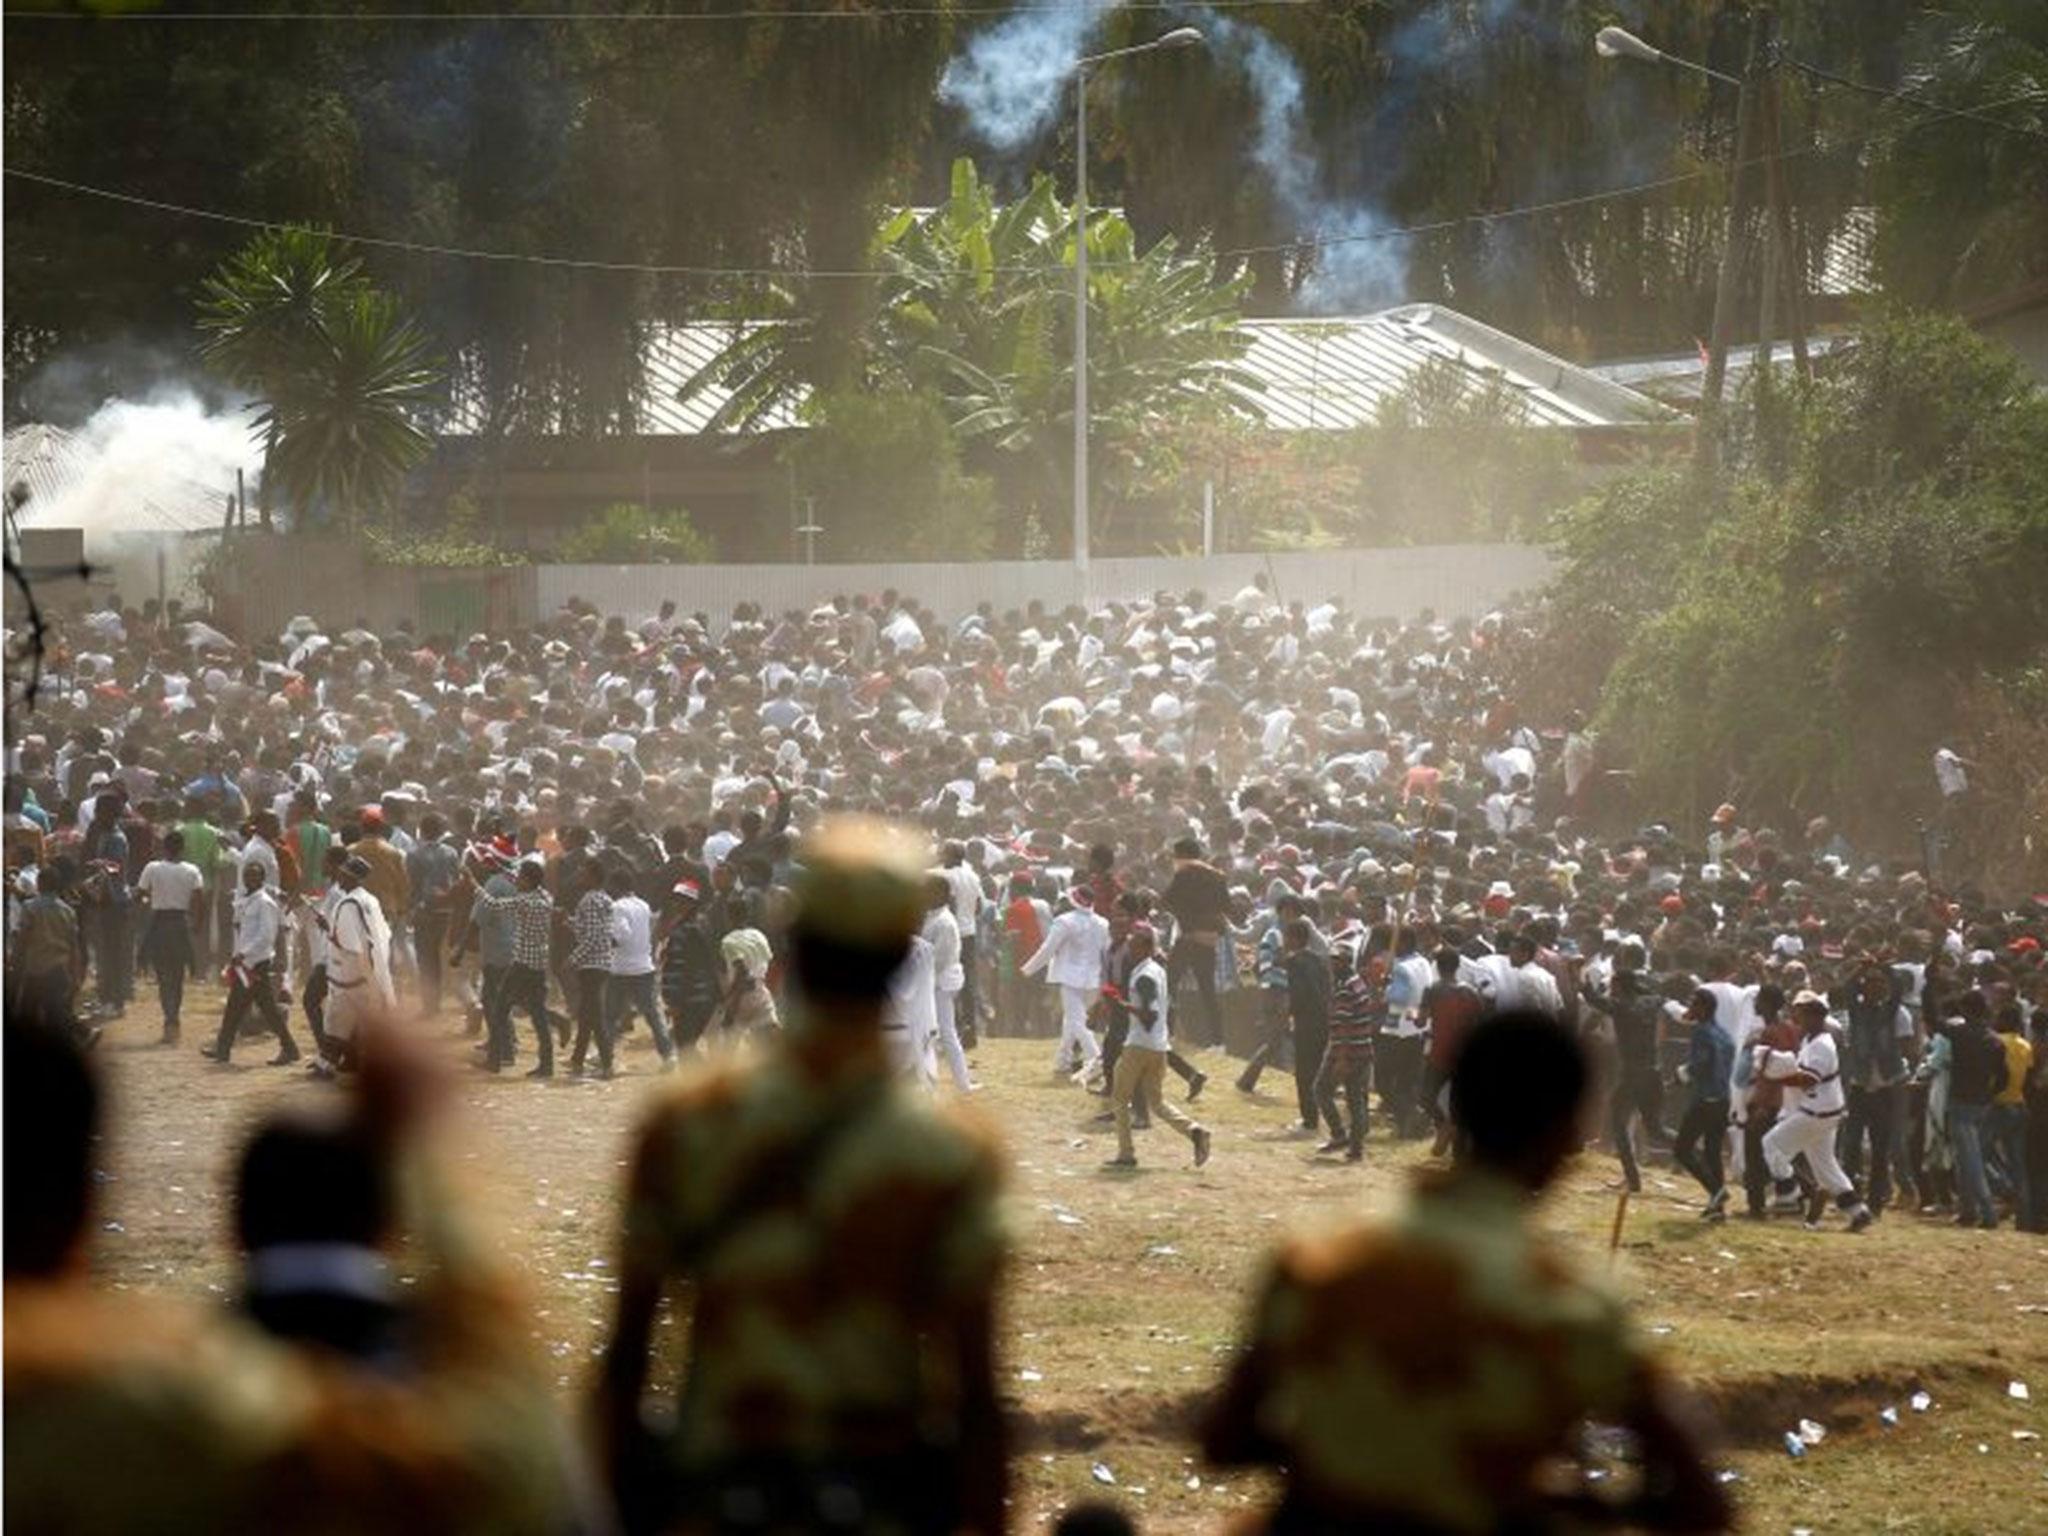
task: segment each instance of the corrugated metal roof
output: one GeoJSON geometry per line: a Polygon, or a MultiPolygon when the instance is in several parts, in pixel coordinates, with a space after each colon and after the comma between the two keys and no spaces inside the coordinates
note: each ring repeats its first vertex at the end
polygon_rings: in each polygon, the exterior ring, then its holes
{"type": "MultiPolygon", "coordinates": [[[[1468,374],[1475,389],[1498,377],[1525,403],[1531,425],[1575,427],[1629,425],[1670,419],[1670,411],[1649,398],[1442,306],[1425,303],[1351,318],[1254,320],[1243,323],[1252,343],[1241,367],[1265,381],[1262,409],[1274,430],[1341,430],[1366,424],[1433,359],[1448,361],[1468,374]]],[[[748,328],[750,323],[698,322],[649,328],[638,430],[645,436],[700,435],[729,396],[723,389],[709,388],[685,403],[677,398],[680,386],[748,328]]],[[[765,425],[783,429],[801,425],[801,398],[777,407],[765,425]]],[[[443,433],[464,436],[475,430],[473,414],[459,410],[443,433]]]]}
{"type": "Polygon", "coordinates": [[[92,471],[93,456],[70,431],[38,422],[9,430],[0,446],[0,477],[10,494],[18,485],[28,492],[19,517],[22,528],[81,526],[104,532],[134,531],[192,533],[220,529],[228,487],[212,488],[171,473],[160,474],[147,486],[124,482],[118,494],[103,493],[92,506],[62,506],[65,495],[92,471]]]}
{"type": "Polygon", "coordinates": [[[1467,374],[1474,389],[1498,378],[1524,403],[1530,425],[1575,427],[1628,425],[1669,420],[1670,411],[1648,398],[1441,305],[1407,305],[1361,317],[1314,320],[1282,319],[1245,322],[1254,342],[1241,366],[1266,382],[1263,405],[1269,426],[1279,430],[1342,430],[1370,423],[1387,400],[1402,391],[1434,360],[1448,362],[1467,374]]]}

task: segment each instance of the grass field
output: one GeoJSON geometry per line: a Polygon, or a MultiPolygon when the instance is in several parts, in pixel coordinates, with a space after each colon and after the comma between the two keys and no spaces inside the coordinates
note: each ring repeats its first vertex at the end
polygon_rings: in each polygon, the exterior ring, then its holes
{"type": "MultiPolygon", "coordinates": [[[[2048,1400],[2048,1238],[1962,1231],[1893,1213],[1868,1234],[1806,1233],[1796,1223],[1701,1225],[1687,1182],[1656,1168],[1631,1206],[1611,1275],[1670,1362],[1714,1404],[1748,1531],[2048,1532],[2048,1400]],[[1803,1417],[1822,1422],[1829,1434],[1801,1460],[1788,1457],[1781,1437],[1803,1417]],[[1915,1414],[1908,1397],[1924,1386],[1936,1404],[1915,1414]],[[2031,1402],[2008,1396],[2011,1380],[2029,1384],[2031,1402]],[[1886,1405],[1900,1410],[1896,1429],[1879,1421],[1886,1405]]],[[[1209,1531],[1257,1497],[1258,1483],[1198,1465],[1186,1429],[1238,1329],[1245,1285],[1263,1249],[1282,1229],[1387,1209],[1422,1151],[1374,1139],[1363,1168],[1321,1158],[1289,1134],[1291,1080],[1269,1077],[1271,1097],[1244,1099],[1221,1068],[1197,1108],[1217,1134],[1214,1161],[1196,1174],[1185,1142],[1163,1127],[1140,1136],[1137,1173],[1103,1172],[1114,1137],[1092,1120],[1101,1102],[1051,1080],[1048,1042],[1003,1040],[982,1046],[976,1107],[996,1126],[1012,1158],[1016,1257],[1008,1298],[1003,1372],[1018,1415],[1017,1529],[1032,1530],[1068,1501],[1106,1494],[1128,1504],[1149,1532],[1209,1531]]],[[[264,1068],[269,1043],[249,1040],[225,1070],[196,1055],[218,1017],[218,993],[204,989],[188,1001],[185,1045],[163,1048],[147,1005],[111,1027],[101,1049],[117,1095],[96,1262],[108,1283],[206,1297],[231,1283],[223,1180],[243,1128],[269,1105],[332,1092],[292,1070],[264,1068]]],[[[461,1096],[471,1131],[468,1171],[509,1258],[531,1276],[538,1342],[556,1358],[564,1393],[581,1391],[608,1309],[616,1190],[636,1107],[659,1082],[644,1031],[625,1047],[623,1076],[608,1085],[474,1077],[461,1096]]],[[[1587,1157],[1541,1214],[1602,1271],[1616,1202],[1610,1161],[1587,1157]]]]}

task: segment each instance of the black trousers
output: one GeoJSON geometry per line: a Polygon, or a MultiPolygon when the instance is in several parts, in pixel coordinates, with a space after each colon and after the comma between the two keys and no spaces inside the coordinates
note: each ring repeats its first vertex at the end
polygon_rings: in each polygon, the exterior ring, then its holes
{"type": "Polygon", "coordinates": [[[1724,1185],[1722,1148],[1729,1110],[1727,1100],[1692,1101],[1688,1106],[1681,1121],[1674,1144],[1673,1159],[1703,1186],[1710,1196],[1720,1192],[1724,1185]]]}
{"type": "Polygon", "coordinates": [[[1752,1107],[1748,1112],[1743,1129],[1744,1163],[1743,1176],[1747,1209],[1753,1216],[1766,1215],[1771,1183],[1762,1145],[1764,1136],[1776,1123],[1779,1117],[1778,1110],[1752,1107]]]}
{"type": "Polygon", "coordinates": [[[438,1013],[442,1001],[445,973],[444,953],[449,924],[449,915],[445,909],[430,908],[414,913],[413,932],[423,1010],[428,1015],[438,1013]]]}
{"type": "Polygon", "coordinates": [[[239,969],[231,985],[215,1045],[215,1056],[222,1061],[228,1060],[232,1045],[249,1010],[253,1007],[266,1027],[278,1040],[281,1056],[294,1057],[300,1054],[278,1002],[272,962],[267,961],[246,968],[247,982],[239,969]]]}
{"type": "Polygon", "coordinates": [[[1366,1136],[1368,1088],[1373,1066],[1373,1050],[1328,1046],[1314,1083],[1316,1100],[1332,1139],[1344,1138],[1351,1153],[1361,1153],[1366,1136]],[[1345,1102],[1341,1114],[1338,1101],[1340,1090],[1345,1102]]]}
{"type": "Polygon", "coordinates": [[[1845,1125],[1838,1144],[1838,1160],[1844,1172],[1865,1192],[1872,1211],[1880,1212],[1890,1205],[1893,1187],[1893,1155],[1902,1089],[1894,1085],[1868,1088],[1848,1087],[1845,1125]],[[1867,1184],[1863,1174],[1864,1149],[1867,1139],[1871,1161],[1867,1184]]]}
{"type": "Polygon", "coordinates": [[[1375,1076],[1379,1089],[1381,1110],[1403,1139],[1420,1134],[1418,1103],[1425,1044],[1422,1036],[1400,1036],[1381,1034],[1375,1048],[1375,1076]]]}
{"type": "Polygon", "coordinates": [[[311,966],[300,1000],[316,1047],[322,1055],[332,1060],[336,1053],[331,1049],[324,1027],[324,1007],[329,988],[326,964],[322,962],[311,966]]]}
{"type": "Polygon", "coordinates": [[[571,1070],[580,1070],[584,1067],[590,1045],[595,1042],[601,1071],[610,1074],[613,1064],[613,1045],[606,1015],[606,1001],[609,973],[606,969],[584,968],[574,972],[575,990],[573,1000],[576,1029],[571,1057],[571,1070]]]}
{"type": "Polygon", "coordinates": [[[507,968],[500,990],[499,1005],[507,1045],[511,1042],[513,1013],[518,1009],[524,1008],[534,1024],[538,1045],[539,1071],[551,1075],[554,1069],[554,1039],[551,1016],[547,1006],[547,975],[540,968],[516,965],[507,968]]]}
{"type": "Polygon", "coordinates": [[[1291,1033],[1287,994],[1283,989],[1265,988],[1260,991],[1261,1009],[1261,1031],[1259,1040],[1238,1077],[1237,1086],[1246,1093],[1254,1092],[1265,1068],[1273,1064],[1291,1033]]]}
{"type": "Polygon", "coordinates": [[[1658,1124],[1661,1113],[1662,1081],[1655,1063],[1643,1062],[1632,1066],[1624,1063],[1618,1072],[1610,1102],[1609,1133],[1621,1165],[1627,1188],[1633,1192],[1641,1189],[1640,1171],[1635,1154],[1631,1119],[1640,1114],[1646,1139],[1658,1124]]]}
{"type": "MultiPolygon", "coordinates": [[[[1326,1019],[1296,1019],[1293,1027],[1294,1049],[1294,1074],[1296,1083],[1298,1108],[1303,1126],[1313,1131],[1320,1122],[1320,1109],[1316,1093],[1316,1082],[1327,1047],[1328,1023],[1326,1019]]],[[[1333,1135],[1341,1128],[1333,1125],[1333,1135]]]]}
{"type": "Polygon", "coordinates": [[[956,1025],[964,1046],[971,1049],[978,1041],[980,1016],[979,1005],[978,942],[975,937],[962,933],[960,959],[964,977],[963,986],[956,1000],[956,1025]]]}
{"type": "Polygon", "coordinates": [[[180,1024],[184,986],[194,959],[190,925],[184,911],[155,911],[150,914],[142,946],[154,972],[166,1033],[175,1033],[180,1024]]]}
{"type": "Polygon", "coordinates": [[[1198,990],[1206,1033],[1196,1043],[1218,1045],[1223,1041],[1222,1020],[1216,985],[1217,949],[1214,943],[1183,936],[1174,943],[1168,958],[1168,991],[1175,989],[1182,974],[1192,973],[1198,990]]]}

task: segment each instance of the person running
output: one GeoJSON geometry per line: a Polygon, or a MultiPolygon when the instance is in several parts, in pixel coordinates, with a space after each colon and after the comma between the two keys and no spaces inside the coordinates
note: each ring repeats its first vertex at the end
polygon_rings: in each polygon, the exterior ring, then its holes
{"type": "Polygon", "coordinates": [[[1392,1222],[1290,1240],[1267,1261],[1240,1350],[1201,1428],[1204,1451],[1216,1466],[1276,1468],[1283,1480],[1262,1528],[1277,1533],[1384,1531],[1444,1536],[1549,1529],[1574,1513],[1575,1497],[1557,1495],[1539,1474],[1567,1451],[1586,1417],[1632,1430],[1643,1462],[1640,1494],[1617,1515],[1644,1529],[1702,1532],[1729,1529],[1734,1514],[1703,1458],[1676,1390],[1633,1338],[1621,1304],[1576,1275],[1569,1259],[1534,1226],[1531,1208],[1576,1153],[1589,1071],[1579,1044],[1554,1018],[1500,1013],[1473,1029],[1449,1085],[1462,1146],[1455,1166],[1427,1175],[1392,1222]]]}
{"type": "Polygon", "coordinates": [[[1862,1232],[1875,1218],[1836,1159],[1835,1142],[1846,1103],[1835,1037],[1828,1026],[1828,1004],[1822,995],[1806,989],[1792,999],[1792,1017],[1802,1036],[1796,1054],[1759,1047],[1755,1074],[1787,1084],[1787,1110],[1761,1143],[1775,1187],[1775,1202],[1781,1205],[1799,1200],[1792,1159],[1803,1154],[1817,1186],[1807,1201],[1806,1225],[1817,1230],[1829,1195],[1849,1218],[1849,1231],[1862,1232]]]}
{"type": "Polygon", "coordinates": [[[1104,983],[1110,927],[1105,919],[1094,912],[1090,893],[1080,886],[1069,893],[1071,907],[1054,919],[1037,951],[1023,964],[1022,974],[1035,976],[1043,972],[1048,982],[1059,989],[1062,1014],[1062,1033],[1055,1057],[1055,1077],[1076,1080],[1090,1072],[1099,1061],[1101,1047],[1087,1028],[1088,1014],[1104,983]]]}
{"type": "Polygon", "coordinates": [[[226,1066],[244,1020],[252,1006],[279,1044],[279,1052],[268,1064],[279,1067],[297,1061],[301,1055],[279,1003],[273,972],[281,922],[280,902],[266,884],[266,866],[254,859],[242,866],[243,890],[235,905],[234,942],[228,970],[229,993],[215,1044],[201,1048],[200,1055],[226,1066]]]}
{"type": "Polygon", "coordinates": [[[574,986],[572,1010],[577,1025],[570,1061],[571,1075],[584,1076],[590,1047],[595,1044],[598,1061],[596,1077],[608,1080],[613,1076],[613,1042],[607,1019],[607,1000],[613,944],[611,927],[612,899],[605,888],[602,862],[593,859],[580,866],[572,916],[572,941],[568,963],[574,986]]]}
{"type": "Polygon", "coordinates": [[[1165,967],[1156,959],[1156,938],[1148,924],[1132,928],[1127,940],[1132,963],[1127,993],[1115,1003],[1129,1021],[1112,1088],[1112,1103],[1118,1139],[1118,1155],[1108,1166],[1119,1169],[1137,1167],[1132,1121],[1134,1105],[1139,1105],[1191,1141],[1195,1168],[1206,1166],[1212,1147],[1211,1133],[1164,1099],[1162,1088],[1171,1043],[1169,986],[1165,967]]]}
{"type": "Polygon", "coordinates": [[[537,857],[521,860],[512,892],[499,895],[478,885],[472,872],[464,871],[480,916],[503,912],[513,919],[512,954],[500,992],[499,1007],[502,1025],[497,1071],[510,1057],[513,1011],[524,1008],[531,1018],[536,1036],[538,1063],[526,1076],[544,1080],[554,1077],[555,1030],[547,1002],[547,983],[554,905],[545,887],[546,868],[537,857]]]}
{"type": "Polygon", "coordinates": [[[184,985],[195,964],[191,921],[205,898],[205,878],[198,868],[184,859],[184,838],[175,828],[163,837],[162,857],[144,865],[135,888],[149,912],[141,947],[153,970],[161,1003],[164,1044],[179,1042],[184,985]]]}
{"type": "Polygon", "coordinates": [[[1724,1219],[1729,1196],[1723,1172],[1723,1146],[1729,1122],[1730,1084],[1735,1048],[1716,1021],[1717,999],[1703,987],[1692,994],[1684,1017],[1688,1027],[1688,1054],[1679,1074],[1687,1089],[1686,1105],[1673,1147],[1674,1161],[1700,1183],[1708,1197],[1701,1219],[1717,1222],[1724,1219]]]}
{"type": "Polygon", "coordinates": [[[606,1000],[606,1026],[616,1050],[636,1013],[646,1020],[665,1071],[675,1066],[676,1050],[658,993],[651,908],[635,887],[634,872],[617,865],[606,876],[606,890],[611,899],[612,950],[606,1000]]]}
{"type": "Polygon", "coordinates": [[[1333,981],[1327,1042],[1314,1085],[1316,1100],[1330,1135],[1317,1151],[1324,1153],[1342,1152],[1347,1162],[1357,1163],[1363,1159],[1367,1128],[1367,1106],[1379,1009],[1383,1006],[1369,970],[1385,968],[1383,952],[1363,961],[1357,944],[1333,943],[1331,959],[1333,981]]]}

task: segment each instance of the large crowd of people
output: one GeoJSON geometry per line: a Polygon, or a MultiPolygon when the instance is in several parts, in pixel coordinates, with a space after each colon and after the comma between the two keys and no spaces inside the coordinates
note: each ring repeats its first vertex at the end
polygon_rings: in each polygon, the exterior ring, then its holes
{"type": "MultiPolygon", "coordinates": [[[[878,813],[926,828],[940,849],[927,916],[891,1000],[902,1075],[972,1092],[966,1045],[980,1032],[1058,1031],[1050,1065],[1108,1096],[1126,1128],[1161,1117],[1207,1159],[1209,1134],[1167,1101],[1169,1073],[1195,1098],[1209,1081],[1196,1049],[1241,1044],[1240,1089],[1291,1066],[1301,1132],[1356,1161],[1374,1121],[1398,1138],[1443,1125],[1441,1083],[1462,1032],[1496,1008],[1544,1008],[1585,1034],[1600,1062],[1605,1134],[1633,1188],[1642,1144],[1669,1145],[1717,1219],[1739,1191],[1752,1216],[1836,1199],[1856,1226],[1905,1200],[1971,1224],[2043,1227],[2045,1131],[2033,1046],[2048,1017],[2044,898],[1931,883],[1921,863],[1857,851],[1823,819],[1773,829],[1724,803],[1701,828],[1614,825],[1598,742],[1579,720],[1526,718],[1515,685],[1532,618],[1370,625],[1333,602],[1284,604],[1258,583],[1219,601],[1192,594],[1079,609],[939,616],[894,591],[774,616],[742,604],[722,628],[668,606],[634,622],[577,604],[518,635],[326,632],[308,618],[246,644],[176,610],[91,612],[57,634],[44,701],[10,750],[5,789],[10,965],[17,984],[79,996],[82,1021],[137,1005],[137,972],[154,978],[166,1041],[179,1040],[188,977],[220,972],[228,993],[206,1054],[225,1063],[246,1035],[270,1036],[275,1064],[345,1071],[357,1021],[376,1008],[462,1006],[484,1070],[610,1077],[632,1024],[645,1021],[658,1064],[776,1028],[786,1008],[784,929],[800,834],[829,811],[878,813]]],[[[1930,803],[1968,794],[1968,761],[1945,747],[1927,777],[1930,803]]]]}
{"type": "MultiPolygon", "coordinates": [[[[224,1068],[252,1036],[275,1042],[269,1061],[389,1094],[382,1020],[436,1014],[473,1037],[474,1071],[602,1080],[766,1042],[761,1068],[690,1077],[645,1128],[631,1176],[620,1312],[600,1397],[616,1504],[643,1528],[831,1529],[780,1501],[845,1496],[857,1529],[996,1529],[1003,1521],[987,1365],[994,1154],[916,1101],[971,1095],[980,1035],[1043,1036],[1045,1070],[1105,1097],[1121,1170],[1155,1119],[1185,1138],[1193,1167],[1219,1155],[1198,1099],[1290,1074],[1285,1114],[1339,1176],[1382,1143],[1431,1137],[1463,1172],[1417,1201],[1416,1244],[1518,1218],[1499,1190],[1541,1188],[1592,1129],[1632,1191],[1662,1149],[1700,1188],[1701,1219],[1793,1217],[1860,1233],[1891,1210],[2048,1232],[2048,896],[1991,892],[1849,841],[1823,818],[1778,827],[1724,803],[1700,826],[1634,822],[1582,720],[1532,718],[1519,684],[1539,610],[1375,624],[1333,602],[1285,601],[1261,581],[1237,593],[942,617],[896,591],[833,600],[808,613],[610,616],[578,603],[523,632],[462,636],[293,622],[281,636],[232,637],[176,609],[100,610],[52,630],[37,711],[14,723],[5,779],[9,999],[85,1047],[153,981],[166,1047],[181,1044],[190,977],[220,975],[226,991],[203,1054],[224,1068]],[[678,1433],[684,1476],[651,1476],[638,1415],[655,1306],[675,1276],[697,1285],[693,1347],[775,1337],[816,1344],[701,1375],[678,1433]],[[830,1297],[799,1283],[850,1208],[805,1206],[803,1169],[866,1143],[864,1210],[887,1209],[900,1244],[841,1270],[830,1297]],[[932,1452],[962,1474],[939,1505],[877,1520],[874,1473],[932,1452]],[[894,1410],[938,1377],[959,1444],[926,1445],[894,1410]],[[780,1477],[792,1445],[810,1474],[780,1477]]],[[[1483,1529],[1494,1488],[1405,1503],[1401,1467],[1319,1461],[1318,1419],[1395,1387],[1330,1378],[1328,1351],[1255,1339],[1209,1435],[1215,1456],[1288,1466],[1295,1530],[1365,1508],[1409,1531],[1483,1529]]],[[[372,1250],[391,1225],[386,1124],[286,1127],[244,1181],[259,1209],[308,1168],[360,1190],[321,1211],[356,1228],[287,1233],[252,1248],[372,1250]]],[[[1655,1393],[1605,1332],[1578,1340],[1587,1379],[1530,1386],[1546,1402],[1633,1415],[1673,1464],[1660,1490],[1697,1521],[1713,1510],[1655,1393]]],[[[1400,1251],[1283,1255],[1261,1318],[1292,1317],[1402,1279],[1400,1251]]],[[[1926,778],[1930,802],[1969,794],[1969,761],[1945,748],[1926,778]]],[[[1559,1430],[1545,1422],[1486,1466],[1509,1483],[1559,1430]]],[[[1552,1266],[1458,1238],[1430,1262],[1552,1266]]],[[[382,1317],[320,1315],[318,1326],[395,1349],[382,1317]]],[[[1528,1330],[1591,1324],[1566,1300],[1522,1317],[1528,1330]]],[[[581,1519],[560,1489],[532,1505],[581,1519]]]]}

